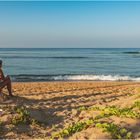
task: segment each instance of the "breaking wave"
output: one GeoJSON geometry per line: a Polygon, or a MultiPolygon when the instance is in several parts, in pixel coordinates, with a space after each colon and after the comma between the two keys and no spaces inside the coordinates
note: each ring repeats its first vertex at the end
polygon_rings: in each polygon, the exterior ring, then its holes
{"type": "Polygon", "coordinates": [[[13,76],[12,77],[13,81],[20,81],[18,82],[23,81],[140,81],[140,77],[123,76],[117,75],[113,75],[115,76],[111,75],[15,75],[13,76]]]}

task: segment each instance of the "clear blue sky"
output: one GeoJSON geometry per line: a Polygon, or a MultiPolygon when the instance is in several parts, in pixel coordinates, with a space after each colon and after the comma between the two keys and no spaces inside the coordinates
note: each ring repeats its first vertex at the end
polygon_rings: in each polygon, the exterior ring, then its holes
{"type": "Polygon", "coordinates": [[[140,47],[140,2],[125,2],[117,1],[119,2],[91,1],[87,2],[81,1],[70,1],[60,1],[62,2],[56,1],[48,2],[50,1],[34,2],[4,2],[0,1],[0,47],[63,47],[119,47],[140,47]]]}

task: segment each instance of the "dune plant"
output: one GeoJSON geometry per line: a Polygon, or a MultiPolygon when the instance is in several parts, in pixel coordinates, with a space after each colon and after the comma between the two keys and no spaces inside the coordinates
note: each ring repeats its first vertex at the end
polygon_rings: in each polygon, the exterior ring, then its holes
{"type": "MultiPolygon", "coordinates": [[[[112,115],[120,117],[137,118],[140,118],[140,113],[137,112],[132,110],[132,107],[128,108],[127,107],[125,108],[120,108],[116,106],[111,106],[103,107],[93,106],[91,107],[82,107],[78,109],[81,110],[94,110],[101,111],[102,114],[107,114],[111,116],[112,115]]],[[[135,102],[135,105],[134,103],[133,108],[136,107],[140,107],[140,102],[135,102]]]]}
{"type": "Polygon", "coordinates": [[[26,108],[27,107],[21,106],[19,106],[15,108],[16,114],[12,119],[12,124],[16,125],[19,124],[35,124],[36,122],[37,121],[31,118],[29,113],[26,108]]]}
{"type": "Polygon", "coordinates": [[[133,105],[132,104],[131,108],[138,108],[140,111],[140,101],[135,101],[133,105]]]}
{"type": "Polygon", "coordinates": [[[105,132],[106,132],[110,133],[113,139],[128,139],[132,138],[132,132],[129,131],[125,128],[121,128],[117,125],[113,123],[97,123],[95,126],[99,128],[103,128],[105,132]]]}
{"type": "Polygon", "coordinates": [[[67,137],[77,132],[81,131],[86,128],[90,125],[94,123],[94,120],[92,119],[87,119],[89,120],[74,123],[73,125],[68,126],[68,127],[63,129],[59,132],[56,132],[52,134],[51,139],[55,139],[60,138],[67,137]]]}
{"type": "Polygon", "coordinates": [[[132,110],[134,109],[132,108],[138,107],[136,108],[140,108],[140,102],[138,101],[137,101],[130,107],[122,108],[115,106],[105,106],[107,107],[97,106],[87,107],[83,106],[77,109],[80,111],[85,110],[89,110],[100,111],[100,114],[93,118],[88,119],[84,121],[80,121],[75,123],[74,124],[67,127],[58,132],[53,133],[51,137],[51,139],[54,139],[67,137],[75,133],[83,130],[84,129],[88,128],[90,126],[101,128],[105,131],[111,134],[112,138],[117,139],[129,139],[133,137],[133,136],[132,132],[128,131],[126,128],[122,128],[119,126],[111,122],[108,122],[104,123],[99,120],[106,117],[109,117],[113,115],[119,117],[137,118],[140,118],[140,113],[132,110]]]}
{"type": "Polygon", "coordinates": [[[98,128],[102,128],[103,130],[104,131],[110,133],[113,139],[128,139],[132,138],[132,132],[128,131],[126,128],[122,128],[117,125],[116,124],[107,122],[108,123],[103,123],[96,119],[91,118],[81,122],[77,122],[72,125],[71,125],[66,128],[65,128],[58,132],[53,133],[51,137],[51,139],[65,138],[66,137],[70,136],[75,133],[83,130],[89,128],[87,127],[91,126],[95,127],[94,126],[98,128]]]}
{"type": "Polygon", "coordinates": [[[108,113],[108,114],[120,117],[137,118],[139,118],[140,116],[140,114],[134,111],[130,108],[121,108],[114,106],[108,106],[110,107],[105,107],[103,110],[103,112],[108,113]]]}

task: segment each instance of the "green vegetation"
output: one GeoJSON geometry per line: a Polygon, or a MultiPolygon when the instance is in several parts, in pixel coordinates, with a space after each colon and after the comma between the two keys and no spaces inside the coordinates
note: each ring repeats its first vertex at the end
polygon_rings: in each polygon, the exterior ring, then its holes
{"type": "Polygon", "coordinates": [[[17,107],[15,108],[16,114],[12,119],[12,124],[16,125],[19,124],[35,124],[36,122],[36,120],[32,119],[31,118],[28,111],[27,110],[24,106],[20,107],[17,107]]]}
{"type": "Polygon", "coordinates": [[[71,125],[68,127],[63,129],[59,132],[53,133],[51,137],[51,139],[55,139],[67,137],[75,133],[83,130],[88,128],[90,126],[101,128],[103,128],[103,131],[105,131],[111,134],[112,138],[115,139],[128,139],[132,138],[132,132],[128,131],[126,128],[122,128],[117,125],[113,123],[102,123],[97,120],[92,118],[93,119],[89,119],[85,121],[74,123],[76,124],[71,125]]]}
{"type": "Polygon", "coordinates": [[[99,120],[102,118],[113,116],[113,115],[119,117],[136,118],[140,118],[140,113],[133,110],[133,108],[139,108],[140,110],[140,101],[136,101],[131,107],[121,108],[120,108],[116,106],[108,106],[104,107],[98,106],[87,107],[83,106],[77,109],[80,111],[85,110],[101,111],[99,112],[101,113],[94,118],[87,119],[86,121],[80,121],[69,126],[70,127],[65,128],[58,132],[53,133],[51,137],[53,139],[62,138],[67,137],[75,133],[83,130],[89,127],[89,126],[101,128],[103,129],[103,131],[110,133],[113,139],[129,139],[133,137],[133,136],[132,132],[128,131],[126,128],[122,128],[119,126],[111,122],[105,122],[103,123],[99,120]]]}
{"type": "Polygon", "coordinates": [[[133,96],[135,94],[129,93],[128,92],[127,96],[133,96]]]}
{"type": "Polygon", "coordinates": [[[128,139],[132,138],[132,132],[130,132],[125,128],[121,128],[117,125],[113,123],[98,123],[97,122],[96,127],[101,128],[105,129],[103,130],[111,134],[112,138],[115,139],[128,139]]]}
{"type": "Polygon", "coordinates": [[[130,108],[121,108],[114,106],[108,106],[110,107],[105,107],[102,111],[107,114],[113,115],[118,117],[122,117],[135,118],[140,118],[140,114],[134,111],[130,108]]]}
{"type": "MultiPolygon", "coordinates": [[[[136,110],[136,108],[140,110],[140,101],[135,101],[134,104],[129,107],[119,108],[121,107],[113,106],[108,106],[104,107],[100,106],[93,106],[89,107],[83,106],[77,109],[80,111],[98,111],[101,113],[93,118],[90,118],[84,121],[79,121],[71,125],[66,128],[65,128],[58,132],[53,133],[51,137],[52,139],[61,138],[69,137],[71,135],[75,133],[83,130],[88,128],[89,127],[95,127],[103,129],[103,131],[110,133],[110,134],[113,139],[128,139],[133,138],[133,136],[132,132],[131,132],[125,128],[121,128],[120,126],[115,124],[112,122],[103,122],[99,119],[106,118],[112,116],[120,117],[133,118],[140,118],[140,112],[136,110]]],[[[134,94],[128,94],[128,96],[132,96],[134,94]]],[[[110,101],[109,102],[113,100],[105,100],[106,102],[110,101]]]]}
{"type": "Polygon", "coordinates": [[[140,87],[138,87],[137,90],[138,93],[140,93],[140,87]]]}
{"type": "Polygon", "coordinates": [[[52,134],[51,139],[55,139],[60,138],[67,137],[75,133],[83,130],[84,129],[85,129],[89,126],[95,123],[95,120],[91,118],[92,119],[89,119],[85,121],[78,122],[74,124],[69,126],[69,127],[63,129],[59,132],[56,132],[52,134]]]}
{"type": "Polygon", "coordinates": [[[86,125],[86,123],[84,122],[79,122],[75,123],[75,124],[63,129],[59,132],[53,133],[51,138],[53,139],[67,137],[65,136],[69,136],[75,133],[84,129],[86,125]]]}
{"type": "Polygon", "coordinates": [[[140,98],[140,88],[137,88],[137,97],[140,98]]]}
{"type": "MultiPolygon", "coordinates": [[[[138,113],[132,110],[132,107],[128,108],[120,108],[116,106],[112,106],[102,107],[93,106],[91,107],[87,108],[89,107],[80,107],[79,110],[94,110],[101,111],[102,114],[107,114],[111,116],[114,115],[120,117],[136,118],[140,118],[140,113],[138,113]]],[[[135,102],[135,105],[134,103],[133,108],[136,107],[140,107],[140,102],[135,102]]]]}
{"type": "Polygon", "coordinates": [[[138,94],[137,97],[140,98],[140,94],[138,94]]]}
{"type": "Polygon", "coordinates": [[[133,109],[134,108],[138,108],[140,111],[140,101],[136,101],[131,107],[133,109]]]}

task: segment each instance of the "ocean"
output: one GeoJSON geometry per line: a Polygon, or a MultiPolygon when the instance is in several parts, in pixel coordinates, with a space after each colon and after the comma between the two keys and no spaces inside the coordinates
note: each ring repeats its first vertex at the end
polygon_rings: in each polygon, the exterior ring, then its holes
{"type": "Polygon", "coordinates": [[[103,81],[101,80],[110,81],[140,81],[140,48],[0,48],[0,59],[3,60],[3,69],[5,74],[11,76],[13,81],[55,81],[84,80],[103,81]]]}

